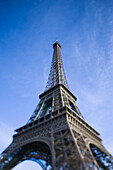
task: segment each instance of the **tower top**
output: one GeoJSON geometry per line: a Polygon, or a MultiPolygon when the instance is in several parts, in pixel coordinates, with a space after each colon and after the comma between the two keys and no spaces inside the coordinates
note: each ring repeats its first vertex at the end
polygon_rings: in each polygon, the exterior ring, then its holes
{"type": "Polygon", "coordinates": [[[58,45],[61,49],[61,46],[59,42],[58,41],[57,39],[56,41],[53,45],[53,48],[58,45]]]}
{"type": "Polygon", "coordinates": [[[53,53],[53,57],[52,59],[50,71],[46,87],[45,91],[46,90],[47,90],[55,86],[55,85],[62,84],[68,89],[69,89],[68,83],[66,77],[64,69],[63,62],[61,54],[61,46],[59,42],[58,41],[57,39],[56,41],[53,45],[53,49],[54,49],[53,53]]]}

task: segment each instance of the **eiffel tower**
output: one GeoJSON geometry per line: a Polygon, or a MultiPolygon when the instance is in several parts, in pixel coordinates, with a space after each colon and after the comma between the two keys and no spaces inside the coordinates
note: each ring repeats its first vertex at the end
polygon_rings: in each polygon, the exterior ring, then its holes
{"type": "Polygon", "coordinates": [[[40,101],[35,110],[28,121],[25,125],[15,130],[16,134],[13,135],[13,140],[11,144],[1,153],[0,158],[0,170],[10,170],[18,164],[26,160],[31,160],[37,162],[41,166],[43,170],[98,170],[113,170],[113,158],[110,154],[104,147],[101,139],[98,132],[86,122],[76,104],[77,98],[71,93],[66,77],[63,64],[61,53],[61,46],[57,40],[53,45],[53,56],[51,65],[50,72],[45,90],[39,97],[40,101]]]}

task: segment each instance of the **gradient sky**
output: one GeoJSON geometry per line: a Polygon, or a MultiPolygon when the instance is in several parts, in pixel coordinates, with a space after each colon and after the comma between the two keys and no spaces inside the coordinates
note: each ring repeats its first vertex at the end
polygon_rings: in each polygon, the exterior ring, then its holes
{"type": "MultiPolygon", "coordinates": [[[[62,56],[67,78],[71,91],[78,99],[77,104],[86,121],[101,133],[101,137],[104,145],[113,156],[113,77],[113,0],[59,0],[55,1],[51,0],[1,0],[0,3],[0,153],[10,144],[15,129],[25,124],[31,115],[39,101],[38,96],[44,91],[49,73],[53,50],[52,46],[55,41],[58,40],[62,46],[62,56]]],[[[14,170],[23,170],[40,169],[36,163],[28,161],[21,164],[14,168],[14,170]]]]}

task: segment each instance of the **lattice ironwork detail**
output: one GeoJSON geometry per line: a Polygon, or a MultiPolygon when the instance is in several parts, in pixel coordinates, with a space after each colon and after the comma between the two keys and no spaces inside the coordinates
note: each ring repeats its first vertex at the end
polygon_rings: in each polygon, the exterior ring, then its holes
{"type": "Polygon", "coordinates": [[[58,42],[57,40],[55,44],[53,44],[53,46],[54,50],[53,55],[51,66],[49,75],[46,87],[45,91],[46,90],[47,90],[52,87],[58,84],[62,84],[67,88],[69,89],[69,86],[67,81],[66,76],[64,69],[63,62],[61,54],[61,46],[58,42]]]}
{"type": "Polygon", "coordinates": [[[55,165],[56,169],[60,170],[58,169],[62,168],[61,169],[69,170],[71,167],[71,170],[75,170],[75,167],[78,170],[83,169],[83,165],[78,151],[76,146],[74,142],[74,140],[69,130],[70,129],[68,129],[55,133],[54,134],[54,141],[55,157],[55,165]]]}

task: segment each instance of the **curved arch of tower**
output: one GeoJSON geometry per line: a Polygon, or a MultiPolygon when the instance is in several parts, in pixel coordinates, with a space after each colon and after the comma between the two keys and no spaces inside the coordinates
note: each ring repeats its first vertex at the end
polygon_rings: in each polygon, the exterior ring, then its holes
{"type": "Polygon", "coordinates": [[[113,170],[113,158],[110,154],[104,147],[101,139],[98,132],[85,121],[76,103],[77,98],[73,95],[69,89],[69,87],[64,69],[63,62],[61,54],[61,46],[57,41],[53,45],[53,56],[51,65],[50,72],[45,90],[39,97],[40,101],[27,123],[23,126],[15,130],[16,134],[13,136],[13,140],[11,144],[1,153],[0,158],[0,170],[9,170],[17,165],[23,161],[27,160],[31,160],[36,162],[45,170],[80,170],[113,170]]]}

